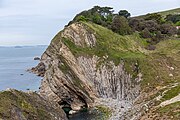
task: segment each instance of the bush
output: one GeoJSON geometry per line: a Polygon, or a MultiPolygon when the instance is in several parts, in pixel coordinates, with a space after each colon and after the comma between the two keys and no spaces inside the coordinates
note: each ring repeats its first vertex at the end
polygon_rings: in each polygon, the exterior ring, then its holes
{"type": "Polygon", "coordinates": [[[87,21],[87,19],[82,15],[81,15],[77,17],[76,20],[77,21],[87,21]]]}
{"type": "Polygon", "coordinates": [[[178,22],[179,20],[180,22],[180,15],[176,14],[177,15],[173,15],[169,14],[170,15],[167,15],[165,19],[167,20],[165,21],[172,21],[174,24],[178,22]]]}
{"type": "Polygon", "coordinates": [[[176,26],[175,28],[172,24],[166,23],[164,24],[162,24],[160,28],[160,30],[162,34],[166,34],[170,36],[175,35],[177,32],[176,26]]]}
{"type": "Polygon", "coordinates": [[[155,50],[157,48],[153,45],[149,45],[145,48],[148,50],[155,50]]]}
{"type": "Polygon", "coordinates": [[[150,32],[154,32],[158,30],[159,28],[159,27],[158,23],[154,20],[146,20],[148,21],[144,21],[144,27],[148,29],[150,32]]]}
{"type": "Polygon", "coordinates": [[[152,36],[148,29],[146,28],[139,34],[144,38],[152,38],[152,36]]]}
{"type": "Polygon", "coordinates": [[[160,40],[163,39],[163,34],[162,36],[161,31],[157,31],[156,36],[156,38],[160,40]]]}
{"type": "Polygon", "coordinates": [[[180,29],[177,30],[177,35],[180,35],[180,29]]]}
{"type": "Polygon", "coordinates": [[[176,22],[175,26],[176,24],[176,26],[180,26],[180,21],[177,21],[179,22],[176,22]]]}
{"type": "Polygon", "coordinates": [[[155,50],[157,48],[153,45],[149,45],[145,48],[148,50],[155,50]]]}
{"type": "Polygon", "coordinates": [[[134,18],[130,18],[129,22],[129,26],[134,30],[132,31],[142,31],[145,27],[144,19],[134,18]]]}
{"type": "Polygon", "coordinates": [[[145,20],[153,20],[157,22],[158,23],[162,23],[163,21],[163,19],[161,15],[157,13],[151,13],[153,14],[148,14],[145,16],[145,20]]]}
{"type": "Polygon", "coordinates": [[[132,33],[132,31],[130,27],[126,18],[122,16],[115,16],[112,22],[111,27],[112,31],[113,31],[120,34],[121,35],[127,35],[132,33]]]}

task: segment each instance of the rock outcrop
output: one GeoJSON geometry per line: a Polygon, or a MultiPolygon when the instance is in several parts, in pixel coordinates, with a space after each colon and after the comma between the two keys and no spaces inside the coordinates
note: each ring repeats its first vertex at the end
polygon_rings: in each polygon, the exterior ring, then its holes
{"type": "Polygon", "coordinates": [[[74,44],[79,49],[84,48],[90,48],[96,47],[97,41],[96,37],[97,37],[96,33],[83,23],[75,23],[65,28],[63,31],[62,31],[57,34],[47,49],[44,53],[41,58],[41,65],[38,65],[36,69],[38,69],[38,66],[45,65],[45,69],[44,76],[40,89],[40,94],[45,98],[56,103],[61,103],[62,99],[68,98],[72,99],[71,105],[74,110],[78,110],[83,107],[87,107],[93,105],[95,101],[99,101],[101,99],[107,99],[107,98],[115,100],[122,104],[122,106],[126,107],[131,108],[135,100],[140,93],[140,88],[139,81],[141,81],[141,75],[138,74],[136,77],[132,77],[132,75],[128,74],[125,69],[123,60],[119,59],[119,63],[116,65],[112,60],[108,60],[108,56],[104,56],[100,57],[98,55],[78,54],[78,55],[68,45],[74,44]]]}
{"type": "MultiPolygon", "coordinates": [[[[51,43],[41,57],[42,58],[33,58],[41,61],[38,65],[30,70],[31,71],[39,76],[43,77],[39,92],[39,94],[32,92],[26,93],[14,90],[0,92],[0,119],[27,120],[67,120],[69,113],[76,113],[77,111],[86,110],[90,107],[89,112],[96,112],[97,118],[113,120],[149,120],[156,119],[160,120],[169,119],[179,120],[180,100],[180,63],[180,41],[177,36],[169,37],[165,40],[158,41],[153,39],[150,41],[141,38],[139,33],[134,32],[130,35],[120,35],[114,32],[109,29],[109,20],[105,21],[101,21],[101,25],[107,24],[107,28],[90,22],[88,19],[92,19],[97,18],[96,13],[102,11],[96,6],[95,8],[87,11],[87,17],[92,11],[97,10],[94,15],[89,18],[84,17],[79,14],[61,31],[55,36],[51,43]],[[158,43],[154,45],[157,41],[158,43]]],[[[104,13],[103,19],[109,13],[104,13]]],[[[112,9],[104,7],[106,8],[104,10],[112,9]]],[[[110,18],[115,18],[110,15],[109,14],[110,18]]],[[[154,34],[153,38],[158,36],[154,34]]],[[[167,34],[161,34],[165,37],[167,34]]],[[[154,31],[153,33],[155,33],[160,31],[154,31]]]]}
{"type": "Polygon", "coordinates": [[[45,72],[45,67],[44,63],[40,62],[37,66],[27,70],[27,71],[32,72],[38,76],[39,76],[43,77],[45,72]]]}
{"type": "MultiPolygon", "coordinates": [[[[179,41],[175,40],[164,41],[156,45],[157,48],[153,52],[146,50],[141,38],[136,35],[125,36],[121,36],[101,26],[92,23],[81,22],[77,23],[74,23],[66,27],[56,35],[49,46],[41,57],[41,61],[39,65],[32,70],[37,74],[43,76],[43,78],[40,89],[40,95],[49,101],[56,104],[63,105],[63,103],[68,103],[73,110],[77,111],[84,108],[100,106],[105,106],[111,110],[111,117],[108,119],[115,120],[125,120],[130,119],[135,120],[147,118],[150,116],[155,116],[150,113],[159,112],[159,104],[164,101],[164,99],[171,98],[178,94],[179,86],[175,87],[175,92],[169,88],[171,82],[177,84],[180,79],[179,73],[180,69],[179,62],[179,41]],[[161,100],[158,98],[157,94],[162,94],[161,100]],[[161,47],[165,45],[168,51],[161,47]],[[163,98],[163,94],[167,92],[167,95],[163,98]],[[173,74],[173,76],[169,76],[169,74],[173,74]],[[149,112],[148,116],[145,115],[149,112]]],[[[160,109],[167,109],[165,106],[160,109]]],[[[175,114],[173,118],[178,118],[175,114]]],[[[160,116],[162,113],[158,113],[160,116]]]]}

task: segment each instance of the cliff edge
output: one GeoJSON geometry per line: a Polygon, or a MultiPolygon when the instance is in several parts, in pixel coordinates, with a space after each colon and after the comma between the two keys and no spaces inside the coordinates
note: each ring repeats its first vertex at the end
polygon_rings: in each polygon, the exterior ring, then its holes
{"type": "Polygon", "coordinates": [[[178,84],[175,86],[179,86],[179,80],[180,76],[178,75],[179,69],[178,60],[179,62],[178,46],[180,45],[178,40],[168,40],[164,42],[160,42],[157,46],[158,48],[154,51],[149,51],[145,49],[146,43],[144,39],[140,38],[137,34],[122,36],[115,33],[108,29],[93,23],[81,22],[76,22],[66,27],[56,35],[47,49],[42,56],[40,65],[33,69],[37,72],[44,76],[40,89],[40,94],[45,98],[56,103],[62,104],[63,100],[70,99],[70,103],[73,110],[78,110],[85,108],[101,105],[104,105],[112,109],[111,117],[108,119],[140,119],[143,115],[149,111],[152,106],[155,106],[157,94],[161,93],[163,88],[167,87],[171,82],[171,85],[178,84]],[[166,45],[169,51],[167,52],[161,47],[166,45]],[[41,70],[43,65],[43,73],[41,70]],[[170,42],[172,46],[168,45],[170,42]],[[173,48],[171,47],[177,45],[173,48]]]}

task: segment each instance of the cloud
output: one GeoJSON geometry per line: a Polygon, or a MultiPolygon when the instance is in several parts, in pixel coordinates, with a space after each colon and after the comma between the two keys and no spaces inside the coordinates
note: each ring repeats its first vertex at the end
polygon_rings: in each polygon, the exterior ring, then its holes
{"type": "Polygon", "coordinates": [[[0,45],[25,44],[37,44],[42,43],[49,44],[51,40],[57,32],[63,28],[65,24],[66,24],[78,13],[82,11],[90,8],[96,5],[105,6],[110,6],[114,8],[116,12],[122,9],[127,9],[133,15],[138,15],[156,11],[179,7],[179,0],[134,0],[130,1],[124,0],[90,0],[92,1],[86,0],[0,0],[0,45]]]}

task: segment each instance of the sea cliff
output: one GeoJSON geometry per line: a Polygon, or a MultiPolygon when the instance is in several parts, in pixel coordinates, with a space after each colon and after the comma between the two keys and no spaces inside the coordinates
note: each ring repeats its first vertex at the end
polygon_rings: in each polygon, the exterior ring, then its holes
{"type": "MultiPolygon", "coordinates": [[[[71,99],[70,103],[73,110],[79,110],[83,108],[94,107],[101,105],[105,106],[111,110],[111,114],[109,119],[140,119],[151,107],[155,105],[155,99],[149,99],[158,93],[160,89],[157,90],[158,84],[153,79],[158,76],[153,70],[156,63],[153,58],[160,60],[166,60],[166,64],[170,64],[169,58],[163,58],[159,55],[158,50],[153,52],[146,50],[142,39],[136,34],[125,36],[121,36],[101,26],[92,23],[80,22],[76,22],[66,27],[56,35],[47,49],[42,56],[40,66],[35,68],[36,73],[40,73],[44,77],[40,89],[40,93],[42,96],[50,101],[60,104],[64,99],[71,99]],[[42,73],[42,66],[44,66],[42,73]],[[152,79],[152,82],[148,81],[152,79]]],[[[175,61],[173,57],[172,63],[177,64],[178,59],[175,61]]],[[[161,70],[161,66],[157,66],[157,72],[161,70]]],[[[167,85],[165,80],[161,82],[167,85]]],[[[162,77],[165,75],[157,73],[162,77]]],[[[178,74],[175,79],[179,78],[178,74]]],[[[178,67],[176,71],[180,71],[178,67]]],[[[163,69],[169,70],[165,67],[163,69]]]]}

